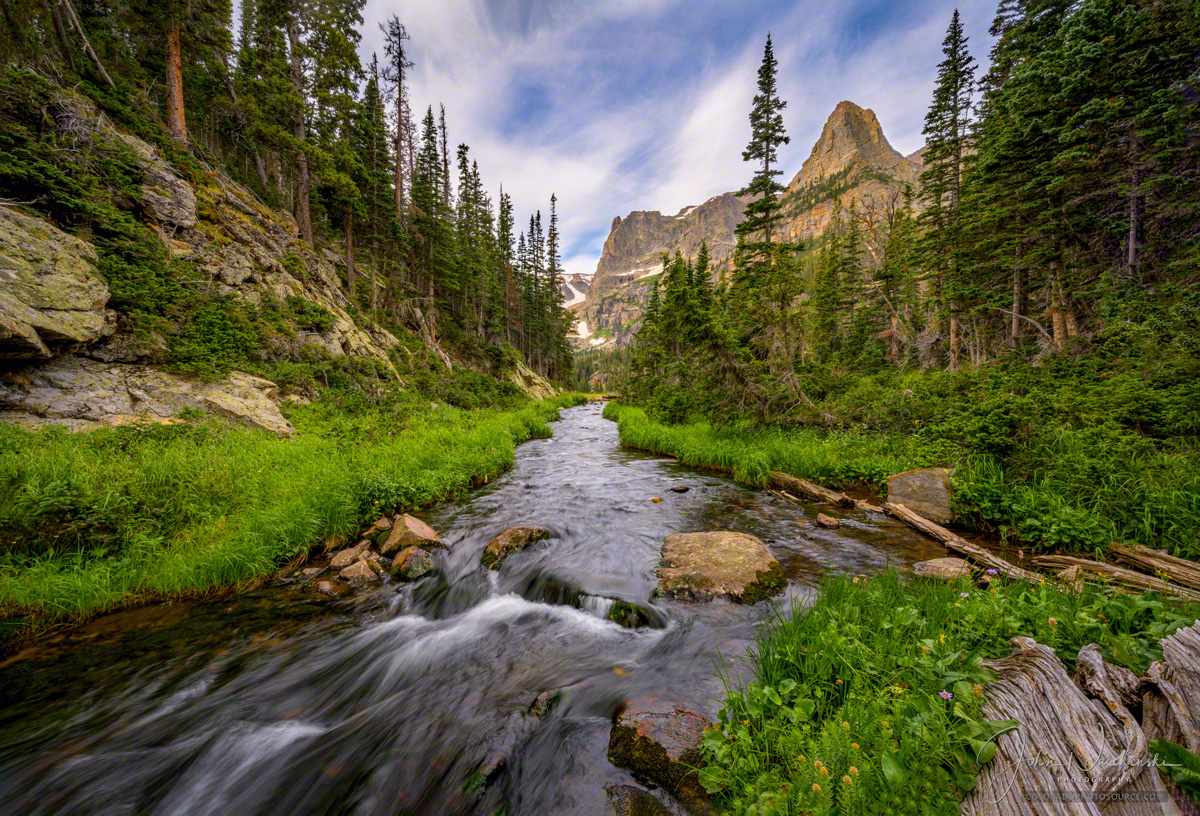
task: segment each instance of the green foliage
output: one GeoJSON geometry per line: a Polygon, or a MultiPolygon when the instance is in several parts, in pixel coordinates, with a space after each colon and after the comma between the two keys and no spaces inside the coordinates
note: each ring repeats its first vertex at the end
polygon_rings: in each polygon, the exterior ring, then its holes
{"type": "Polygon", "coordinates": [[[1090,584],[1077,591],[996,580],[988,591],[966,583],[908,583],[894,570],[874,577],[826,576],[816,601],[766,619],[747,660],[755,679],[737,687],[729,684],[718,726],[706,732],[702,744],[709,765],[701,771],[700,780],[732,814],[957,814],[962,795],[974,787],[977,770],[995,754],[993,737],[1019,724],[983,720],[981,686],[993,678],[981,661],[1007,653],[1007,639],[1020,633],[1051,645],[1068,663],[1086,643],[1099,643],[1106,659],[1140,672],[1159,656],[1158,641],[1194,621],[1198,608],[1171,609],[1151,592],[1135,597],[1090,584]]]}
{"type": "Polygon", "coordinates": [[[353,535],[359,526],[380,514],[410,509],[448,496],[511,465],[517,442],[547,435],[558,408],[577,402],[575,394],[516,410],[466,412],[413,395],[399,397],[387,410],[365,409],[350,417],[359,424],[352,433],[344,433],[345,403],[325,400],[287,410],[299,433],[291,440],[210,420],[171,426],[126,426],[79,435],[52,428],[33,433],[8,425],[0,426],[0,590],[0,608],[10,613],[57,619],[108,609],[145,597],[192,592],[254,579],[329,537],[353,535]]]}
{"type": "Polygon", "coordinates": [[[258,343],[258,334],[237,303],[228,298],[220,298],[196,309],[179,332],[170,338],[170,357],[174,369],[206,379],[215,379],[227,373],[239,361],[246,359],[258,343]]]}

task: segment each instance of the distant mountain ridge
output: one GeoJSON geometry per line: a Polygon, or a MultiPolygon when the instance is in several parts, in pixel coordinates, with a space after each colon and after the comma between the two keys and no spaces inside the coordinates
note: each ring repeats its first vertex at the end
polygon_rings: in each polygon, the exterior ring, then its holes
{"type": "MultiPolygon", "coordinates": [[[[577,347],[626,345],[638,329],[663,253],[695,257],[702,241],[707,241],[714,278],[729,273],[736,241],[735,230],[748,200],[727,192],[669,216],[656,211],[635,211],[623,218],[615,218],[586,298],[573,306],[585,328],[575,340],[577,347]]],[[[879,206],[909,185],[915,189],[922,169],[923,148],[906,157],[888,143],[875,112],[844,100],[830,114],[812,151],[783,194],[784,220],[780,234],[781,240],[807,241],[821,234],[830,224],[838,204],[844,209],[857,201],[863,206],[879,206]]]]}

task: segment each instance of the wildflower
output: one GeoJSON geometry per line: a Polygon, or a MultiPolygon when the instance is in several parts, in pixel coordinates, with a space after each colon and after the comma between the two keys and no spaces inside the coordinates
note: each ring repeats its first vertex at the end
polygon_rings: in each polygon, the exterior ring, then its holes
{"type": "Polygon", "coordinates": [[[939,636],[940,643],[945,643],[946,641],[946,637],[945,633],[941,633],[939,636]]]}
{"type": "Polygon", "coordinates": [[[845,730],[849,730],[850,726],[851,725],[847,722],[849,721],[844,721],[841,723],[841,727],[845,730]]]}
{"type": "Polygon", "coordinates": [[[852,583],[854,584],[858,584],[859,580],[857,576],[855,576],[854,578],[853,576],[852,583]]]}
{"type": "Polygon", "coordinates": [[[843,783],[849,785],[852,781],[850,776],[848,775],[844,775],[842,779],[843,783]]]}
{"type": "Polygon", "coordinates": [[[976,683],[973,687],[973,692],[977,695],[983,695],[983,687],[976,683]]]}
{"type": "Polygon", "coordinates": [[[840,678],[835,681],[835,684],[840,686],[841,684],[842,686],[843,682],[840,678]]]}
{"type": "Polygon", "coordinates": [[[882,727],[886,728],[890,727],[888,721],[884,720],[881,723],[882,727]]]}
{"type": "Polygon", "coordinates": [[[1048,620],[1048,622],[1051,627],[1055,627],[1057,625],[1057,621],[1055,618],[1051,617],[1048,620]]]}
{"type": "Polygon", "coordinates": [[[814,766],[819,769],[821,767],[822,767],[823,764],[819,759],[814,761],[814,766]]]}
{"type": "Polygon", "coordinates": [[[985,571],[987,575],[992,576],[994,576],[998,574],[998,570],[991,568],[990,568],[985,571]]]}
{"type": "Polygon", "coordinates": [[[815,783],[813,783],[812,788],[813,792],[820,792],[821,789],[819,784],[815,783]]]}
{"type": "Polygon", "coordinates": [[[968,592],[962,592],[961,594],[960,592],[960,597],[964,598],[968,598],[970,596],[968,592]]]}
{"type": "Polygon", "coordinates": [[[856,742],[851,744],[851,747],[856,750],[860,749],[859,748],[859,746],[856,742]]]}
{"type": "Polygon", "coordinates": [[[955,605],[954,603],[955,608],[961,608],[961,604],[956,602],[955,605]]]}
{"type": "Polygon", "coordinates": [[[805,761],[806,757],[802,754],[800,754],[798,758],[799,761],[805,761]]]}
{"type": "Polygon", "coordinates": [[[827,776],[829,775],[829,771],[827,767],[823,766],[820,769],[820,771],[823,776],[827,776]]]}
{"type": "Polygon", "coordinates": [[[944,690],[939,692],[939,696],[946,700],[950,700],[953,698],[953,694],[944,690]]]}
{"type": "Polygon", "coordinates": [[[858,769],[854,766],[850,766],[849,771],[850,775],[853,776],[857,776],[859,772],[858,773],[858,769]]]}

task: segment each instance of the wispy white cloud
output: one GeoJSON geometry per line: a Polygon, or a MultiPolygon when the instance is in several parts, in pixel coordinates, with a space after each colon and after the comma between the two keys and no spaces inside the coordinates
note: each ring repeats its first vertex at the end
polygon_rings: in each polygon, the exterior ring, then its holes
{"type": "MultiPolygon", "coordinates": [[[[843,98],[875,110],[894,145],[907,154],[921,145],[920,129],[952,3],[927,0],[902,12],[870,9],[870,0],[848,5],[812,1],[759,3],[755,9],[716,0],[444,0],[431,2],[368,1],[362,51],[365,59],[383,47],[377,24],[395,12],[413,35],[412,94],[415,108],[445,103],[451,142],[469,144],[489,188],[511,193],[520,214],[547,208],[552,191],[557,194],[568,272],[593,272],[612,218],[638,208],[673,212],[744,184],[750,173],[739,157],[749,134],[747,116],[765,32],[772,31],[780,64],[780,89],[790,104],[784,115],[793,142],[780,154],[789,179],[809,153],[829,112],[843,98]]],[[[960,4],[978,59],[987,51],[982,36],[993,9],[991,0],[960,4]]]]}

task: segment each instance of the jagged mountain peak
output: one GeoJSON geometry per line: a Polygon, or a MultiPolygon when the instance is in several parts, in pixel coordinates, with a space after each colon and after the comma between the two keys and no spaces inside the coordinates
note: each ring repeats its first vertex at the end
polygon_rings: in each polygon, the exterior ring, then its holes
{"type": "Polygon", "coordinates": [[[794,188],[818,178],[831,176],[856,162],[864,163],[872,169],[905,177],[911,174],[910,162],[890,144],[874,111],[865,109],[850,101],[841,101],[826,120],[821,134],[808,158],[789,186],[794,188]]]}

